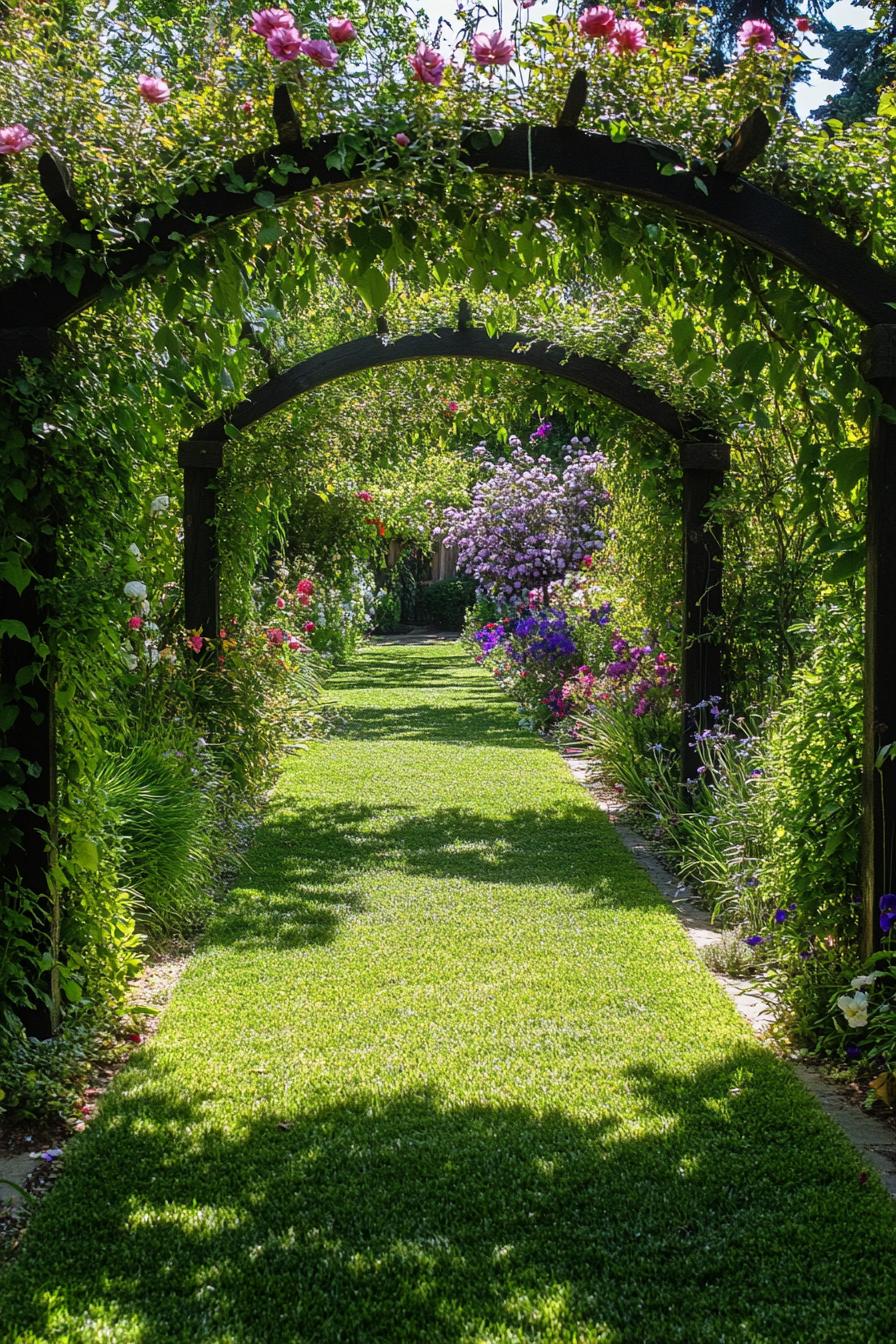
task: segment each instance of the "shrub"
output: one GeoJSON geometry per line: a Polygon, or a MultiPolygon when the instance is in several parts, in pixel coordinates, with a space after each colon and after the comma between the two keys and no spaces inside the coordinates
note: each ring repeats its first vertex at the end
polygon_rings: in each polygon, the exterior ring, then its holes
{"type": "Polygon", "coordinates": [[[447,630],[462,630],[466,614],[475,601],[475,583],[470,579],[459,577],[434,581],[421,587],[417,607],[418,618],[423,622],[447,630]]]}

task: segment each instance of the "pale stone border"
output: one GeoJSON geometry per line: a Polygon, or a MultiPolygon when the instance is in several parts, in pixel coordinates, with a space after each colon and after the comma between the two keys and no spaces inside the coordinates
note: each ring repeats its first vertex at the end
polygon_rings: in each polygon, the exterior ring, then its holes
{"type": "MultiPolygon", "coordinates": [[[[672,905],[681,924],[698,950],[721,943],[724,935],[711,924],[708,913],[696,902],[692,891],[674,877],[654,852],[645,838],[624,824],[621,805],[607,796],[592,781],[587,763],[583,759],[562,753],[571,774],[608,818],[622,843],[649,877],[665,900],[672,905]]],[[[858,1151],[864,1163],[875,1170],[890,1195],[896,1199],[896,1133],[885,1119],[866,1113],[847,1097],[817,1068],[796,1060],[787,1060],[797,1077],[858,1151]]],[[[767,1000],[744,986],[743,982],[716,972],[710,971],[763,1044],[768,1045],[767,1030],[772,1019],[767,1000]]]]}

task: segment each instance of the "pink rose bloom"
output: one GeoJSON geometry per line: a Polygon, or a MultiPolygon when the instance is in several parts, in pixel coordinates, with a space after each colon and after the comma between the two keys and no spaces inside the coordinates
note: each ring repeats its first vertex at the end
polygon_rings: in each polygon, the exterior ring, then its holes
{"type": "Polygon", "coordinates": [[[266,46],[269,54],[281,62],[294,61],[302,52],[305,45],[304,41],[296,29],[292,28],[277,28],[267,37],[266,46]]]}
{"type": "Polygon", "coordinates": [[[138,630],[142,627],[143,621],[141,617],[136,615],[129,618],[128,623],[128,628],[134,630],[138,630]]]}
{"type": "Polygon", "coordinates": [[[302,607],[306,607],[310,606],[311,602],[311,597],[306,593],[301,593],[299,596],[299,603],[302,607]]]}
{"type": "Polygon", "coordinates": [[[646,46],[646,35],[643,27],[637,20],[622,20],[617,23],[615,31],[608,45],[610,50],[616,55],[627,54],[635,54],[646,46]]]}
{"type": "Polygon", "coordinates": [[[286,602],[282,596],[278,596],[276,600],[276,606],[279,610],[283,610],[286,606],[286,602]]]}
{"type": "Polygon", "coordinates": [[[743,54],[750,50],[761,52],[769,51],[776,42],[776,36],[771,26],[767,21],[760,19],[745,21],[736,34],[737,43],[743,54]]]}
{"type": "Polygon", "coordinates": [[[338,64],[339,56],[336,47],[324,39],[303,40],[301,48],[302,53],[318,66],[325,69],[331,69],[338,64]]]}
{"type": "Polygon", "coordinates": [[[403,132],[399,132],[394,137],[395,142],[404,149],[410,145],[410,138],[403,132]]]}
{"type": "Polygon", "coordinates": [[[286,638],[286,633],[280,628],[276,627],[268,630],[267,635],[268,640],[271,645],[278,647],[282,645],[286,638]]]}
{"type": "Polygon", "coordinates": [[[445,412],[450,415],[456,415],[459,409],[459,404],[453,400],[448,400],[445,405],[445,412]]]}
{"type": "Polygon", "coordinates": [[[420,82],[434,86],[439,86],[443,78],[445,67],[445,59],[435,50],[422,41],[418,47],[416,53],[408,58],[416,79],[420,82]]]}
{"type": "Polygon", "coordinates": [[[612,37],[616,29],[616,17],[613,10],[602,5],[585,9],[578,19],[579,32],[583,37],[608,39],[612,37]]]}
{"type": "Polygon", "coordinates": [[[252,98],[246,98],[241,105],[241,111],[246,114],[251,114],[254,109],[254,104],[252,98]]]}
{"type": "Polygon", "coordinates": [[[338,45],[351,42],[356,39],[357,33],[351,21],[346,18],[330,17],[327,24],[328,34],[332,42],[338,45]]]}
{"type": "Polygon", "coordinates": [[[189,637],[187,642],[189,647],[196,653],[198,653],[202,650],[204,643],[202,636],[198,634],[194,634],[189,637]]]}
{"type": "Polygon", "coordinates": [[[313,632],[316,627],[314,622],[309,620],[310,621],[305,622],[302,628],[304,633],[309,633],[313,632]]]}
{"type": "Polygon", "coordinates": [[[279,8],[268,8],[258,11],[252,11],[252,22],[250,26],[250,31],[267,39],[278,29],[287,29],[291,30],[295,28],[294,18],[289,11],[279,8]]]}
{"type": "Polygon", "coordinates": [[[296,636],[291,636],[286,643],[289,650],[296,651],[302,648],[300,640],[296,636]]]}
{"type": "Polygon", "coordinates": [[[296,589],[297,595],[305,594],[306,595],[311,595],[314,591],[314,583],[309,579],[303,579],[298,582],[296,589]]]}
{"type": "Polygon", "coordinates": [[[28,131],[27,127],[20,123],[15,123],[8,126],[0,128],[0,155],[19,153],[35,143],[36,137],[28,131]]]}
{"type": "Polygon", "coordinates": [[[508,66],[514,58],[515,50],[514,44],[499,28],[490,34],[478,33],[473,37],[471,44],[471,53],[476,63],[482,67],[508,66]]]}
{"type": "Polygon", "coordinates": [[[152,104],[162,104],[168,101],[171,91],[169,85],[164,79],[147,75],[140,75],[137,81],[139,93],[145,102],[152,104]]]}
{"type": "Polygon", "coordinates": [[[811,24],[810,19],[806,16],[799,16],[795,21],[795,26],[797,30],[803,33],[811,31],[811,24]]]}
{"type": "Polygon", "coordinates": [[[593,558],[591,555],[587,555],[582,558],[581,566],[587,569],[591,568],[593,564],[593,558]]]}
{"type": "Polygon", "coordinates": [[[370,491],[363,490],[356,492],[356,497],[361,501],[365,503],[371,502],[373,497],[370,491]]]}

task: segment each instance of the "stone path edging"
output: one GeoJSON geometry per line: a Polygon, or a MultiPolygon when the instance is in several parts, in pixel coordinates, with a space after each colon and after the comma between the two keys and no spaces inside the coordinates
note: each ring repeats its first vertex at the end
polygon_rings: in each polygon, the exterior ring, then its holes
{"type": "MultiPolygon", "coordinates": [[[[650,878],[665,900],[672,905],[681,924],[698,950],[722,942],[723,934],[712,925],[708,914],[697,902],[691,890],[676,878],[652,850],[645,838],[624,824],[621,818],[622,806],[603,795],[591,780],[587,763],[579,757],[562,753],[571,774],[609,819],[623,844],[650,878]]],[[[836,1123],[870,1168],[875,1170],[891,1197],[896,1198],[896,1134],[885,1119],[866,1113],[847,1097],[817,1068],[789,1058],[788,1062],[805,1087],[816,1098],[824,1112],[836,1123]]],[[[768,1045],[767,1033],[772,1016],[767,1000],[736,979],[709,970],[761,1041],[768,1045]]]]}

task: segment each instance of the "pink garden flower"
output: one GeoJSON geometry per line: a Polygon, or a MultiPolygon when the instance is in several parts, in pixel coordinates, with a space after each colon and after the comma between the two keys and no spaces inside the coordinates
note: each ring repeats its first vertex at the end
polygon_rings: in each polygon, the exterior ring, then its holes
{"type": "Polygon", "coordinates": [[[314,631],[315,627],[315,622],[308,620],[310,621],[305,622],[302,628],[304,633],[309,634],[314,631]]]}
{"type": "Polygon", "coordinates": [[[410,145],[410,138],[403,132],[399,132],[394,137],[395,142],[404,149],[410,145]]]}
{"type": "Polygon", "coordinates": [[[303,52],[305,43],[298,31],[294,28],[277,28],[267,37],[266,44],[268,52],[276,59],[282,62],[294,61],[303,52]]]}
{"type": "Polygon", "coordinates": [[[364,490],[356,492],[356,497],[364,503],[370,503],[373,497],[370,491],[364,490]]]}
{"type": "Polygon", "coordinates": [[[416,79],[420,82],[437,87],[442,83],[445,67],[445,60],[436,50],[428,46],[425,42],[421,42],[414,54],[408,58],[416,79]]]}
{"type": "Polygon", "coordinates": [[[324,39],[304,40],[301,44],[302,53],[318,66],[325,69],[332,69],[338,64],[339,56],[336,47],[324,39]]]}
{"type": "Polygon", "coordinates": [[[646,35],[643,27],[637,20],[622,20],[617,22],[615,32],[609,42],[609,48],[615,55],[630,54],[635,54],[646,46],[646,35]]]}
{"type": "Polygon", "coordinates": [[[287,644],[288,649],[295,651],[300,650],[302,647],[301,641],[297,637],[293,636],[288,639],[287,644]]]}
{"type": "Polygon", "coordinates": [[[188,646],[196,653],[200,653],[204,645],[204,641],[202,636],[197,633],[188,637],[187,642],[188,646]]]}
{"type": "Polygon", "coordinates": [[[252,11],[252,22],[250,26],[250,31],[267,39],[278,29],[295,30],[294,16],[287,10],[280,8],[268,8],[258,11],[252,11]]]}
{"type": "Polygon", "coordinates": [[[279,610],[283,610],[285,608],[286,604],[285,600],[282,596],[278,596],[276,600],[276,606],[279,610]]]}
{"type": "Polygon", "coordinates": [[[356,39],[357,33],[351,21],[346,18],[330,17],[327,26],[328,34],[332,42],[338,45],[351,42],[356,39]]]}
{"type": "Polygon", "coordinates": [[[286,638],[286,632],[282,629],[278,627],[274,627],[267,631],[267,638],[270,644],[275,647],[281,646],[284,642],[286,638]]]}
{"type": "Polygon", "coordinates": [[[34,144],[37,138],[28,131],[27,127],[20,123],[16,123],[0,128],[0,155],[13,154],[18,153],[34,144]]]}
{"type": "Polygon", "coordinates": [[[296,594],[309,596],[313,594],[314,590],[314,583],[309,579],[301,579],[296,586],[296,594]]]}
{"type": "Polygon", "coordinates": [[[143,621],[140,616],[135,615],[129,618],[128,623],[128,628],[132,630],[138,630],[142,627],[143,621]]]}
{"type": "Polygon", "coordinates": [[[241,111],[245,114],[251,114],[254,109],[254,104],[252,98],[246,98],[241,104],[241,111]]]}
{"type": "Polygon", "coordinates": [[[491,34],[477,33],[473,38],[471,44],[471,53],[475,62],[482,68],[510,65],[516,52],[513,42],[499,29],[495,29],[491,34]]]}
{"type": "Polygon", "coordinates": [[[601,5],[596,7],[591,7],[583,11],[578,20],[579,31],[582,36],[591,38],[610,39],[616,31],[617,21],[614,11],[606,6],[601,5]]]}
{"type": "Polygon", "coordinates": [[[140,75],[137,81],[139,93],[142,99],[149,104],[163,104],[169,100],[171,91],[169,85],[164,79],[148,75],[140,75]]]}
{"type": "Polygon", "coordinates": [[[736,41],[743,55],[748,51],[765,52],[771,49],[776,43],[776,37],[773,29],[767,21],[760,19],[744,21],[736,35],[736,41]]]}
{"type": "Polygon", "coordinates": [[[806,16],[799,16],[795,21],[795,26],[798,31],[803,33],[812,31],[810,19],[806,16]]]}

